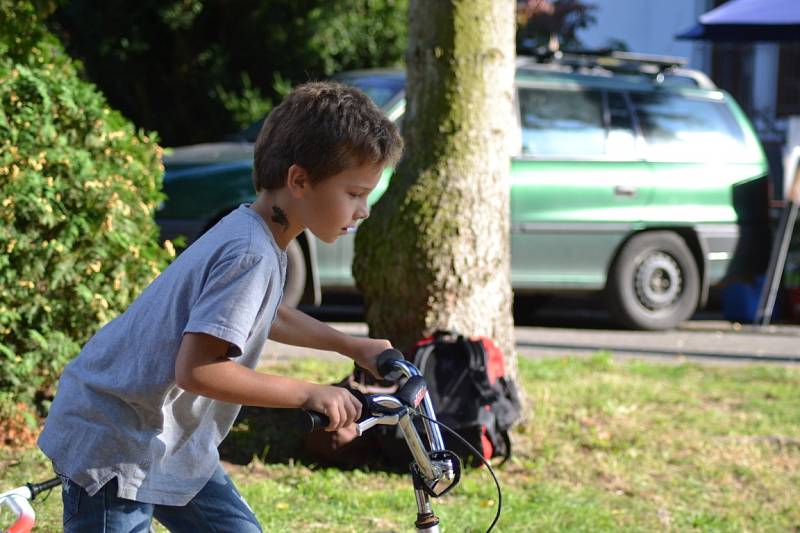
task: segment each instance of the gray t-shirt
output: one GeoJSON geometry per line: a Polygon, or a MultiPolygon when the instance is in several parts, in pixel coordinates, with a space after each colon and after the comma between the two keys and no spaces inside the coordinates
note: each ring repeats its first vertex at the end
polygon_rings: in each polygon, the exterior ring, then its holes
{"type": "Polygon", "coordinates": [[[230,343],[229,358],[254,369],[281,300],[286,268],[286,254],[277,245],[266,223],[255,211],[242,204],[189,247],[149,285],[125,312],[102,328],[65,369],[38,444],[60,473],[67,476],[93,494],[114,477],[118,477],[118,496],[142,502],[169,505],[184,505],[202,489],[218,464],[218,446],[229,431],[241,406],[191,394],[175,385],[175,360],[184,332],[207,333],[230,343]]]}

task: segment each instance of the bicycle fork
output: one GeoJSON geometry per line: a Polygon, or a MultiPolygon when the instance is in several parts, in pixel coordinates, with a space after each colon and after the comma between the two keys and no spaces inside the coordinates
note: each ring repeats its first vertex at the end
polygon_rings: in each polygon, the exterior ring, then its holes
{"type": "MultiPolygon", "coordinates": [[[[399,416],[398,424],[403,434],[414,461],[410,466],[417,509],[416,529],[417,533],[439,533],[439,519],[433,512],[430,501],[430,493],[442,494],[448,490],[452,482],[457,480],[454,471],[452,460],[442,457],[435,461],[436,451],[429,454],[425,449],[421,439],[415,429],[408,410],[399,416]]],[[[441,443],[441,435],[436,431],[435,435],[441,443]]],[[[443,446],[440,445],[442,449],[440,453],[450,453],[443,450],[443,446]]],[[[436,448],[436,443],[431,446],[436,448]]]]}
{"type": "Polygon", "coordinates": [[[430,498],[423,488],[423,482],[416,470],[412,467],[412,474],[414,485],[415,498],[418,510],[415,525],[417,533],[439,533],[439,519],[432,510],[430,503],[430,498]]]}

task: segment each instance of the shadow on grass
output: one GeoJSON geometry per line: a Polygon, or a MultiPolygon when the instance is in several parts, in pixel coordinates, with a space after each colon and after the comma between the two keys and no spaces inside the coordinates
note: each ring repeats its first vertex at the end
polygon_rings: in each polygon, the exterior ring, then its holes
{"type": "Polygon", "coordinates": [[[305,434],[301,431],[302,413],[296,410],[243,407],[229,434],[219,447],[220,459],[239,465],[245,465],[256,459],[266,463],[278,463],[301,459],[305,434]]]}
{"type": "Polygon", "coordinates": [[[406,473],[411,457],[402,440],[394,437],[395,427],[376,427],[358,438],[355,433],[342,430],[335,432],[316,431],[311,433],[305,433],[307,416],[301,410],[243,407],[229,434],[219,447],[220,459],[234,464],[245,465],[256,459],[264,463],[300,463],[310,466],[335,467],[346,470],[364,469],[406,473]]]}

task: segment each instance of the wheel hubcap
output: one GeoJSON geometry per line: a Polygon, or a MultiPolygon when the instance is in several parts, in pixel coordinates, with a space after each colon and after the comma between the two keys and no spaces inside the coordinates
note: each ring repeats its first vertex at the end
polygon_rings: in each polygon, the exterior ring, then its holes
{"type": "Polygon", "coordinates": [[[665,253],[657,252],[648,255],[640,264],[636,272],[635,285],[637,296],[642,305],[651,310],[657,310],[665,308],[673,304],[680,296],[682,285],[682,280],[680,267],[674,259],[665,253]]]}

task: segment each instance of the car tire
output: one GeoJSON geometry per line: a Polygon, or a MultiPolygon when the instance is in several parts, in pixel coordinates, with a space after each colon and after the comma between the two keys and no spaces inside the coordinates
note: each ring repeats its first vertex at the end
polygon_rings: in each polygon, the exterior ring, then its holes
{"type": "Polygon", "coordinates": [[[284,290],[282,303],[295,308],[300,302],[303,296],[305,290],[307,271],[305,259],[302,247],[297,240],[292,240],[289,244],[286,251],[287,255],[287,260],[286,279],[284,285],[284,290]]]}
{"type": "Polygon", "coordinates": [[[701,283],[699,272],[696,262],[685,241],[675,233],[667,231],[640,232],[625,243],[615,259],[610,270],[606,290],[607,301],[611,317],[623,326],[635,329],[656,330],[671,329],[692,316],[698,305],[701,283]]]}

